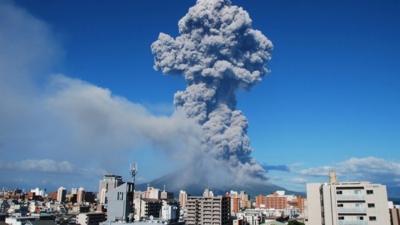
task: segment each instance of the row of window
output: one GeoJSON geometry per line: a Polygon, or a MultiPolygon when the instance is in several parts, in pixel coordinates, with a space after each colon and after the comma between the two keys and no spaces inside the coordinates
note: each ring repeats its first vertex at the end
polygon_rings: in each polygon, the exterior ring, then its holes
{"type": "MultiPolygon", "coordinates": [[[[378,219],[374,216],[369,216],[369,221],[375,221],[378,219]]],[[[340,220],[344,220],[344,216],[339,216],[338,219],[340,220]]],[[[364,218],[365,217],[361,216],[357,218],[360,220],[364,220],[364,218]]]]}
{"type": "MultiPolygon", "coordinates": [[[[366,193],[369,195],[373,194],[375,192],[372,190],[366,190],[366,193]]],[[[335,192],[339,195],[343,194],[343,191],[341,190],[339,190],[335,192]]],[[[354,194],[360,194],[361,192],[361,190],[354,190],[354,194]]]]}
{"type": "MultiPolygon", "coordinates": [[[[368,203],[368,208],[375,208],[375,204],[373,203],[368,203]]],[[[338,207],[343,207],[343,204],[342,203],[338,203],[337,206],[338,207]]],[[[357,204],[359,203],[355,204],[355,207],[361,207],[361,204],[357,204]]]]}

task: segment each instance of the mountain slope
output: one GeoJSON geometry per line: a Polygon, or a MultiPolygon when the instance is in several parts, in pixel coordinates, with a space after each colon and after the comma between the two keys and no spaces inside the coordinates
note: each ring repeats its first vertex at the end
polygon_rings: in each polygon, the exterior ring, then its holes
{"type": "Polygon", "coordinates": [[[180,179],[180,172],[176,171],[156,179],[150,182],[137,185],[136,190],[146,190],[147,185],[161,189],[165,186],[167,191],[174,192],[176,197],[180,190],[185,190],[188,194],[193,195],[202,195],[205,188],[209,188],[216,194],[223,194],[232,190],[239,191],[244,190],[253,197],[260,194],[268,194],[273,192],[277,190],[284,190],[288,193],[295,194],[302,194],[295,192],[289,191],[284,188],[267,182],[248,185],[246,184],[237,185],[233,184],[227,184],[226,187],[215,187],[209,186],[201,181],[193,182],[189,184],[182,184],[179,179],[180,179]]]}

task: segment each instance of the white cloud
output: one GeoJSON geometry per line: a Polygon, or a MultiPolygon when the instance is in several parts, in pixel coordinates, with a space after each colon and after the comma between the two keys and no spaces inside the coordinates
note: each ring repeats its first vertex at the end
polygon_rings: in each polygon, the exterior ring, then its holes
{"type": "MultiPolygon", "coordinates": [[[[128,165],[120,166],[128,160],[133,160],[144,151],[149,148],[161,150],[166,156],[179,159],[175,162],[187,161],[186,157],[194,157],[190,152],[196,150],[199,136],[197,125],[188,120],[180,112],[156,117],[141,105],[112,94],[110,90],[77,79],[73,79],[63,75],[51,75],[49,71],[53,64],[63,53],[47,24],[37,19],[24,10],[18,7],[11,1],[0,1],[0,149],[2,163],[1,168],[6,168],[8,173],[0,173],[1,182],[16,176],[25,176],[29,172],[47,173],[60,173],[97,174],[106,171],[115,172],[128,165]],[[18,161],[21,155],[32,160],[18,161]]],[[[67,175],[60,177],[60,182],[66,182],[70,178],[67,175]]],[[[98,177],[92,176],[90,181],[95,184],[98,177]]]]}
{"type": "Polygon", "coordinates": [[[195,123],[187,119],[181,112],[176,112],[170,116],[155,116],[146,110],[142,105],[131,102],[121,97],[112,95],[110,90],[98,87],[83,81],[66,77],[61,75],[52,76],[51,89],[55,91],[44,99],[46,107],[51,115],[54,116],[56,121],[62,121],[63,129],[70,131],[69,136],[71,144],[75,144],[74,147],[83,151],[96,152],[102,152],[119,151],[127,149],[132,149],[140,147],[144,144],[150,144],[172,154],[177,157],[183,156],[177,153],[189,153],[199,146],[198,137],[200,135],[200,128],[195,123]]]}
{"type": "Polygon", "coordinates": [[[28,159],[24,160],[12,162],[8,161],[0,161],[0,169],[4,170],[21,171],[30,171],[40,172],[63,173],[70,173],[75,171],[74,167],[70,162],[66,161],[57,161],[50,159],[28,159]]]}
{"type": "Polygon", "coordinates": [[[392,160],[390,160],[374,157],[368,157],[358,158],[354,157],[347,160],[330,165],[296,170],[299,171],[296,176],[301,176],[307,179],[307,182],[328,182],[328,171],[334,169],[337,173],[339,181],[366,181],[383,184],[388,187],[389,196],[394,197],[400,196],[399,188],[400,184],[400,162],[392,160]]]}
{"type": "Polygon", "coordinates": [[[347,177],[352,176],[352,177],[361,178],[365,177],[366,178],[372,177],[373,178],[377,178],[380,176],[393,176],[393,178],[400,177],[400,162],[391,161],[380,158],[373,157],[357,158],[354,157],[347,160],[335,164],[330,166],[324,166],[312,168],[304,169],[300,171],[300,174],[311,176],[327,176],[329,171],[329,170],[333,169],[340,175],[347,177]]]}

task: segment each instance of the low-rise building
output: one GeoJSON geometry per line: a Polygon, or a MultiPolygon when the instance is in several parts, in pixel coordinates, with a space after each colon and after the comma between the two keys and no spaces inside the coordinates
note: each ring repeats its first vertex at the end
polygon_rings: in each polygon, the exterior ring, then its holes
{"type": "Polygon", "coordinates": [[[83,225],[100,225],[98,224],[106,220],[106,215],[102,212],[91,212],[89,213],[81,213],[77,215],[77,219],[76,220],[78,224],[83,225]]]}

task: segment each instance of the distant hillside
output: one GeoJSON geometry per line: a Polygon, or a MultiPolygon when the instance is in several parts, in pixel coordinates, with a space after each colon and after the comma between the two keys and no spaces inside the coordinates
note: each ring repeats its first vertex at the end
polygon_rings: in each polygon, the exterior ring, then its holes
{"type": "MultiPolygon", "coordinates": [[[[185,190],[188,194],[193,195],[202,195],[205,188],[207,188],[206,184],[200,182],[184,185],[180,185],[179,179],[180,179],[178,172],[165,175],[150,182],[137,185],[137,190],[145,190],[148,184],[153,187],[162,189],[165,184],[167,191],[173,192],[177,195],[180,190],[185,190]]],[[[304,195],[304,194],[296,192],[286,190],[285,188],[272,184],[268,183],[260,184],[245,185],[247,184],[239,185],[233,185],[227,184],[227,188],[222,188],[208,187],[216,194],[223,194],[231,190],[239,191],[243,190],[247,192],[252,198],[259,194],[268,194],[273,192],[277,190],[284,190],[291,194],[299,194],[304,195]]]]}

